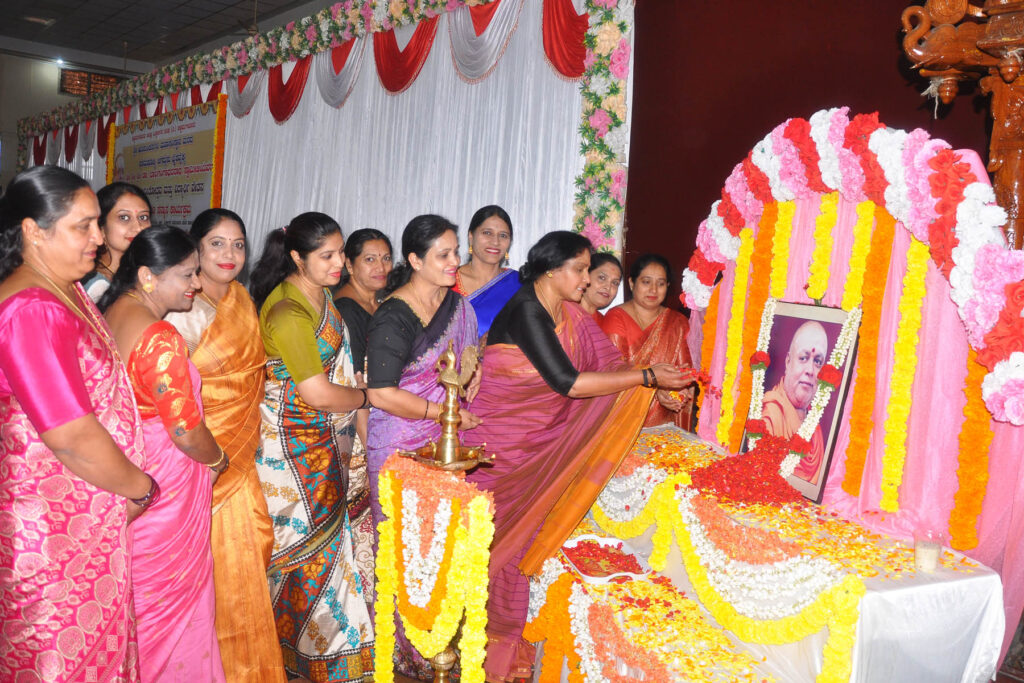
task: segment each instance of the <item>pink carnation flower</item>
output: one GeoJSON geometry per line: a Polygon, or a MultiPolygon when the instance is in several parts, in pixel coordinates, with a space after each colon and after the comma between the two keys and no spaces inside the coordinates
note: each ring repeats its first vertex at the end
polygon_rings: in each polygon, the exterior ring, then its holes
{"type": "Polygon", "coordinates": [[[360,12],[365,22],[368,26],[372,25],[373,21],[373,12],[372,3],[366,2],[361,6],[360,12]]]}
{"type": "Polygon", "coordinates": [[[725,190],[732,202],[748,225],[756,225],[763,211],[763,206],[750,189],[745,176],[742,163],[736,165],[725,182],[725,190]]]}
{"type": "Polygon", "coordinates": [[[707,226],[706,220],[700,224],[697,235],[696,242],[697,247],[705,256],[710,261],[721,263],[727,263],[727,259],[721,253],[718,245],[711,230],[707,226]]]}
{"type": "Polygon", "coordinates": [[[309,43],[313,43],[316,41],[318,32],[316,26],[311,24],[312,25],[308,26],[305,32],[305,37],[309,43]]]}
{"type": "Polygon", "coordinates": [[[287,33],[291,33],[294,29],[295,27],[295,23],[296,22],[292,21],[285,25],[285,30],[287,33]]]}
{"type": "Polygon", "coordinates": [[[599,138],[604,138],[607,133],[612,120],[606,111],[602,109],[597,109],[588,119],[589,124],[596,132],[599,138]]]}
{"type": "Polygon", "coordinates": [[[803,163],[796,147],[784,134],[788,120],[775,128],[771,134],[772,148],[780,163],[779,178],[798,198],[808,197],[811,193],[809,188],[803,163]]]}
{"type": "Polygon", "coordinates": [[[593,66],[596,61],[596,57],[593,51],[588,49],[585,56],[584,62],[584,66],[585,70],[589,70],[593,66]]]}
{"type": "Polygon", "coordinates": [[[629,42],[624,38],[621,39],[618,47],[612,52],[610,60],[610,71],[614,77],[621,80],[627,78],[629,71],[630,49],[629,42]]]}

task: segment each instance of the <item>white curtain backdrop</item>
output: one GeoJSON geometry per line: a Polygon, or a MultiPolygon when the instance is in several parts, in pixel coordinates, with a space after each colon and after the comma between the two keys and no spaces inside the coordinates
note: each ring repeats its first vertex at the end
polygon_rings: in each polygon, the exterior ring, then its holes
{"type": "MultiPolygon", "coordinates": [[[[227,116],[223,206],[239,212],[247,224],[252,247],[250,258],[258,257],[267,232],[305,211],[322,211],[337,219],[346,234],[360,227],[375,227],[393,238],[397,254],[403,227],[417,213],[439,213],[459,225],[462,243],[471,214],[482,205],[500,203],[511,215],[515,234],[511,256],[512,265],[521,264],[530,245],[549,230],[571,229],[575,178],[582,170],[578,130],[581,103],[578,84],[560,78],[545,60],[542,44],[540,0],[526,0],[506,50],[489,77],[473,85],[461,79],[453,66],[446,23],[438,27],[437,39],[417,80],[403,93],[391,96],[380,86],[370,44],[351,92],[341,109],[331,108],[318,93],[314,72],[293,116],[283,124],[274,123],[268,108],[265,84],[249,83],[247,89],[262,84],[250,113],[242,118],[227,116]]],[[[509,34],[509,25],[495,21],[488,29],[509,34]]]]}

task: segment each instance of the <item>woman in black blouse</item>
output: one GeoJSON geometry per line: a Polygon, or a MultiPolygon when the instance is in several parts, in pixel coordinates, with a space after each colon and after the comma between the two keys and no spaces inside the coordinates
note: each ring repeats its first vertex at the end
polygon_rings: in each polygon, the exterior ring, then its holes
{"type": "Polygon", "coordinates": [[[493,466],[477,468],[468,478],[493,494],[496,506],[494,542],[492,546],[486,670],[488,681],[528,677],[533,659],[532,647],[521,638],[529,600],[527,576],[537,572],[544,561],[553,555],[586,513],[636,439],[648,411],[654,387],[680,388],[688,381],[678,369],[664,363],[637,370],[629,366],[579,302],[589,282],[590,242],[580,234],[558,231],[547,234],[530,249],[527,263],[519,272],[524,285],[499,313],[489,331],[480,390],[470,407],[482,424],[463,438],[467,444],[485,443],[496,458],[493,466]]]}
{"type": "Polygon", "coordinates": [[[357,230],[352,233],[345,245],[347,279],[343,273],[343,284],[337,292],[334,302],[349,331],[353,366],[359,373],[364,370],[366,343],[371,318],[378,307],[378,292],[386,286],[387,278],[392,269],[392,246],[388,237],[380,231],[370,228],[357,230]]]}

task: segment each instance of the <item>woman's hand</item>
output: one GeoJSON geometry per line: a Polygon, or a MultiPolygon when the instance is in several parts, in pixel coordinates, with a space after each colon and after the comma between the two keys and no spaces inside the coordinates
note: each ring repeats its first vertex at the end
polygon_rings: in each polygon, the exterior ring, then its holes
{"type": "Polygon", "coordinates": [[[134,521],[144,513],[147,508],[135,504],[130,499],[126,499],[127,505],[127,520],[126,524],[130,525],[134,521]]]}
{"type": "Polygon", "coordinates": [[[362,389],[366,388],[365,378],[363,372],[357,372],[354,374],[355,388],[362,389]]]}
{"type": "Polygon", "coordinates": [[[460,431],[474,428],[481,424],[481,419],[476,415],[465,409],[461,409],[459,413],[461,420],[459,427],[460,431]]]}
{"type": "Polygon", "coordinates": [[[695,381],[692,372],[682,371],[671,365],[666,363],[658,363],[648,369],[655,374],[656,382],[658,388],[670,389],[675,390],[681,389],[695,381]]]}
{"type": "Polygon", "coordinates": [[[482,377],[482,366],[478,365],[471,378],[466,390],[466,403],[472,403],[476,396],[480,388],[482,377]]]}
{"type": "Polygon", "coordinates": [[[655,395],[659,403],[666,409],[671,412],[679,412],[683,407],[683,401],[672,397],[670,389],[658,389],[655,395]]]}

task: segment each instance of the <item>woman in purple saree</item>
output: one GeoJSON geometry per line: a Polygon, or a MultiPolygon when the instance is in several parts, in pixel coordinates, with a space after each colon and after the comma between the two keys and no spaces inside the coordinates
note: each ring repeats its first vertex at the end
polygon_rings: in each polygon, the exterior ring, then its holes
{"type": "MultiPolygon", "coordinates": [[[[374,521],[380,523],[382,516],[378,494],[378,476],[384,461],[397,450],[417,448],[440,436],[439,415],[444,394],[434,363],[451,342],[458,357],[465,347],[477,344],[477,324],[473,309],[462,296],[450,290],[459,264],[457,235],[454,225],[439,216],[427,215],[414,218],[405,229],[402,240],[403,262],[392,271],[385,291],[388,297],[376,311],[370,324],[367,346],[367,386],[372,406],[367,431],[367,457],[374,521]]],[[[429,665],[406,640],[398,622],[398,647],[396,651],[396,670],[407,676],[432,680],[433,675],[429,665]]],[[[462,425],[473,428],[479,421],[467,411],[462,411],[462,425]]]]}
{"type": "Polygon", "coordinates": [[[579,302],[589,282],[590,243],[584,236],[559,230],[546,235],[532,247],[521,273],[524,285],[494,320],[488,336],[480,391],[470,406],[482,423],[462,440],[468,445],[486,443],[487,451],[497,456],[492,466],[478,468],[467,477],[481,488],[492,492],[495,502],[495,533],[491,556],[486,675],[491,682],[530,676],[534,648],[522,639],[529,598],[528,576],[538,571],[545,560],[553,555],[584,516],[632,446],[644,422],[653,394],[652,387],[681,388],[684,376],[667,363],[637,370],[629,366],[579,302]]]}

